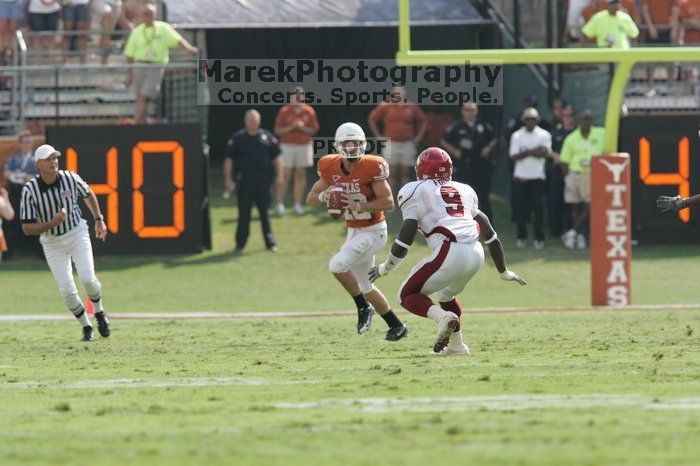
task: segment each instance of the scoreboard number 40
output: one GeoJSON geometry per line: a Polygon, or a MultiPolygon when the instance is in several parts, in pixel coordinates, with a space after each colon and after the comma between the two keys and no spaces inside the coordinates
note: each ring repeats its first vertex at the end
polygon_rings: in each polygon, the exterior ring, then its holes
{"type": "MultiPolygon", "coordinates": [[[[131,150],[132,164],[132,174],[131,178],[132,192],[132,226],[133,230],[139,238],[177,238],[185,229],[185,195],[184,191],[185,175],[184,148],[176,141],[143,141],[136,144],[131,150]],[[146,226],[145,221],[144,207],[146,200],[141,190],[144,182],[144,157],[148,154],[170,154],[172,161],[172,182],[176,189],[172,197],[173,225],[146,226]]],[[[107,214],[106,219],[108,230],[115,235],[119,230],[119,198],[118,194],[119,184],[118,159],[119,155],[116,147],[112,147],[107,150],[106,157],[106,183],[100,184],[89,184],[95,195],[106,195],[107,214]]],[[[78,172],[79,153],[72,147],[66,149],[66,162],[68,170],[78,172]]]]}

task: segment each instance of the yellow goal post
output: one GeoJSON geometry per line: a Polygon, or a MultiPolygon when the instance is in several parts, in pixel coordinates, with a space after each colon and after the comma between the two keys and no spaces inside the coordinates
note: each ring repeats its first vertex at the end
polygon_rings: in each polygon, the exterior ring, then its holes
{"type": "Polygon", "coordinates": [[[700,62],[700,47],[638,47],[625,50],[601,48],[541,49],[499,49],[477,50],[411,50],[410,9],[410,0],[399,0],[399,49],[396,54],[397,65],[408,66],[441,65],[462,65],[466,63],[474,65],[508,65],[586,63],[618,63],[610,88],[606,112],[605,127],[606,131],[605,150],[608,154],[618,152],[618,143],[620,112],[625,89],[634,65],[638,63],[683,62],[700,62]]]}

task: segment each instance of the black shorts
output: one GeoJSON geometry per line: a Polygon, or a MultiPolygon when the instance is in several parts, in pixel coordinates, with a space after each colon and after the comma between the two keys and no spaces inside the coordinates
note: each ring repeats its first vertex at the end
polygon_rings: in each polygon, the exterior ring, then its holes
{"type": "Polygon", "coordinates": [[[74,24],[75,23],[82,23],[87,24],[89,20],[89,8],[87,4],[82,5],[68,6],[64,5],[62,10],[64,23],[74,24]]]}
{"type": "Polygon", "coordinates": [[[42,14],[38,13],[28,13],[28,24],[31,30],[35,32],[52,31],[58,30],[59,18],[59,12],[55,12],[53,13],[42,14]]]}
{"type": "Polygon", "coordinates": [[[671,44],[671,35],[670,30],[657,30],[658,35],[656,39],[652,38],[647,30],[645,43],[650,44],[671,44]]]}

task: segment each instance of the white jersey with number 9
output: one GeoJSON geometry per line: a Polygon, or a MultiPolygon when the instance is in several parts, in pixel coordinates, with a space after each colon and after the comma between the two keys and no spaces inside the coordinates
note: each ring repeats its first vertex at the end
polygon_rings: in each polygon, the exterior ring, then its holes
{"type": "Polygon", "coordinates": [[[452,181],[428,179],[410,182],[401,189],[398,196],[398,202],[403,214],[403,219],[415,219],[428,242],[428,246],[432,249],[438,247],[445,241],[450,241],[458,243],[475,243],[479,237],[479,230],[478,225],[474,219],[478,212],[478,199],[474,190],[468,185],[452,181]]]}

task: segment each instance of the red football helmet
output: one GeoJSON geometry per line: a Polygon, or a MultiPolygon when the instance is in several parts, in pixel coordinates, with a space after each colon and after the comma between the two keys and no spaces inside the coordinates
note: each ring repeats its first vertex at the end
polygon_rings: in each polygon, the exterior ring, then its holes
{"type": "Polygon", "coordinates": [[[450,157],[446,151],[437,147],[430,147],[422,152],[419,156],[416,163],[416,172],[418,180],[427,179],[436,179],[448,181],[452,178],[452,169],[453,165],[450,157]]]}

